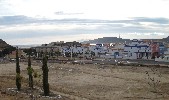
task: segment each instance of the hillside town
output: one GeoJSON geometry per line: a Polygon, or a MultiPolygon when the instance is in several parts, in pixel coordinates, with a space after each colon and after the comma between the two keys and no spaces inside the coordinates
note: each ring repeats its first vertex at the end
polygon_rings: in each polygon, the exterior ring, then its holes
{"type": "MultiPolygon", "coordinates": [[[[34,57],[36,59],[41,59],[43,55],[43,53],[47,53],[48,57],[52,59],[58,59],[58,57],[63,58],[68,58],[72,60],[75,59],[82,59],[83,57],[83,60],[92,59],[98,59],[96,58],[105,59],[145,59],[150,60],[159,58],[161,59],[168,56],[169,54],[169,48],[168,43],[159,41],[155,41],[143,39],[144,40],[132,39],[134,40],[130,40],[129,43],[124,42],[122,43],[82,43],[74,41],[72,42],[63,42],[65,41],[52,42],[48,44],[42,44],[41,46],[31,47],[32,51],[32,57],[34,57]]],[[[27,56],[27,52],[26,52],[28,48],[21,48],[19,51],[19,56],[22,58],[26,58],[27,56]]],[[[15,51],[10,52],[12,53],[6,55],[6,58],[13,59],[15,58],[15,51]]]]}

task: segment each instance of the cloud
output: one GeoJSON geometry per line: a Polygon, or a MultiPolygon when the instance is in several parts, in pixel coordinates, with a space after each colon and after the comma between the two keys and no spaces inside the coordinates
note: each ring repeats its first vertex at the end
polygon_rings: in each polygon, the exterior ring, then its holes
{"type": "MultiPolygon", "coordinates": [[[[39,24],[79,24],[83,25],[87,24],[102,25],[115,25],[113,26],[117,25],[117,26],[121,24],[125,24],[138,25],[142,25],[139,23],[145,22],[154,23],[154,25],[164,25],[169,24],[169,19],[165,18],[151,18],[141,17],[137,17],[131,18],[127,20],[105,20],[89,19],[80,19],[76,18],[62,19],[51,19],[39,18],[35,18],[19,15],[15,16],[1,16],[0,19],[0,23],[1,21],[0,25],[12,25],[29,24],[36,24],[34,23],[39,24]]],[[[66,14],[67,13],[59,12],[62,14],[66,14]]]]}
{"type": "Polygon", "coordinates": [[[59,12],[55,12],[55,15],[80,15],[84,13],[67,13],[66,11],[66,13],[62,11],[57,11],[59,12]]]}
{"type": "Polygon", "coordinates": [[[167,18],[152,18],[140,17],[136,17],[132,19],[134,19],[134,21],[141,22],[151,22],[159,24],[169,24],[169,19],[167,18]]]}
{"type": "MultiPolygon", "coordinates": [[[[37,38],[38,40],[46,37],[61,37],[60,39],[64,40],[69,38],[63,38],[67,36],[67,37],[71,38],[73,37],[69,35],[78,36],[80,36],[75,39],[79,40],[83,39],[85,34],[90,37],[89,34],[93,35],[94,39],[97,36],[118,36],[119,32],[122,36],[122,37],[129,38],[143,38],[143,37],[147,38],[147,36],[153,36],[159,38],[158,36],[161,36],[160,37],[169,35],[169,19],[165,18],[154,18],[138,17],[130,18],[126,20],[107,20],[87,19],[79,19],[75,18],[63,19],[52,19],[38,18],[34,18],[25,16],[21,16],[20,15],[16,16],[4,16],[0,17],[0,37],[9,41],[12,40],[17,40],[15,39],[21,40],[28,39],[37,38]],[[132,35],[127,33],[136,33],[132,35]],[[79,35],[82,34],[84,35],[79,35]]],[[[60,41],[59,38],[56,38],[56,41],[60,41]]],[[[53,41],[49,39],[48,41],[53,41]]]]}
{"type": "Polygon", "coordinates": [[[34,23],[38,21],[38,20],[28,17],[20,15],[16,16],[1,16],[0,19],[0,25],[12,25],[25,24],[34,23]]]}

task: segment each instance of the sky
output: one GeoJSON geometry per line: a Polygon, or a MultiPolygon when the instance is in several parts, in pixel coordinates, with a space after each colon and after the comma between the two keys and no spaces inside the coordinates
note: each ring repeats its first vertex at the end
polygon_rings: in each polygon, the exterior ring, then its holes
{"type": "Polygon", "coordinates": [[[156,39],[165,38],[169,36],[169,0],[0,0],[0,39],[2,39],[11,45],[41,44],[59,41],[81,41],[94,39],[104,37],[119,37],[127,39],[149,39],[151,38],[156,39]]]}

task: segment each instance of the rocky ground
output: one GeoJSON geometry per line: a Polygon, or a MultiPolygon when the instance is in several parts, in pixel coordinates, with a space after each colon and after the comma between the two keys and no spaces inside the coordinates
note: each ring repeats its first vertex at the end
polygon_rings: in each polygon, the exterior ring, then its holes
{"type": "Polygon", "coordinates": [[[45,97],[41,95],[43,94],[41,80],[42,80],[41,75],[41,63],[37,63],[33,62],[33,67],[37,73],[38,73],[39,77],[35,78],[35,88],[32,90],[28,88],[27,76],[26,67],[27,67],[26,63],[20,63],[21,69],[21,74],[23,78],[22,81],[22,89],[19,93],[16,89],[15,82],[15,63],[0,64],[0,97],[4,100],[25,100],[25,99],[29,100],[33,98],[40,100],[52,99],[57,100],[141,100],[145,99],[152,100],[169,100],[169,68],[165,67],[141,66],[134,66],[112,65],[88,64],[83,65],[73,64],[67,63],[69,64],[60,64],[52,63],[48,64],[49,70],[49,81],[51,93],[50,97],[45,97]]]}

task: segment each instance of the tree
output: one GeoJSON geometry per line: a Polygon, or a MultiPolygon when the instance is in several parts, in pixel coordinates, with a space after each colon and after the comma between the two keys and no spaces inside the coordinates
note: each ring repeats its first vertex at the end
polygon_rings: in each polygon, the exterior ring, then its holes
{"type": "Polygon", "coordinates": [[[91,51],[91,57],[95,56],[95,52],[91,51]]]}
{"type": "Polygon", "coordinates": [[[45,96],[49,96],[49,89],[48,76],[48,70],[49,72],[47,65],[47,58],[46,54],[44,55],[43,56],[43,63],[42,67],[43,75],[43,84],[44,94],[45,96]]]}
{"type": "Polygon", "coordinates": [[[71,53],[69,52],[65,52],[65,56],[67,57],[71,57],[71,53]]]}
{"type": "Polygon", "coordinates": [[[37,54],[36,49],[32,48],[30,49],[23,49],[23,53],[24,51],[28,56],[31,51],[31,54],[29,55],[33,56],[37,54]]]}
{"type": "Polygon", "coordinates": [[[32,74],[34,70],[33,69],[31,66],[31,56],[30,58],[31,52],[31,48],[29,51],[28,61],[28,65],[27,69],[29,77],[29,86],[32,90],[33,88],[33,75],[32,74]]]}
{"type": "Polygon", "coordinates": [[[58,49],[55,53],[58,59],[58,56],[62,55],[61,54],[61,53],[58,49]]]}
{"type": "Polygon", "coordinates": [[[21,88],[21,82],[20,69],[19,61],[18,52],[18,46],[16,49],[16,85],[19,92],[21,88]]]}
{"type": "Polygon", "coordinates": [[[1,52],[0,50],[0,57],[2,57],[6,56],[6,55],[11,53],[12,51],[16,50],[16,48],[11,46],[9,46],[5,47],[1,52]]]}

